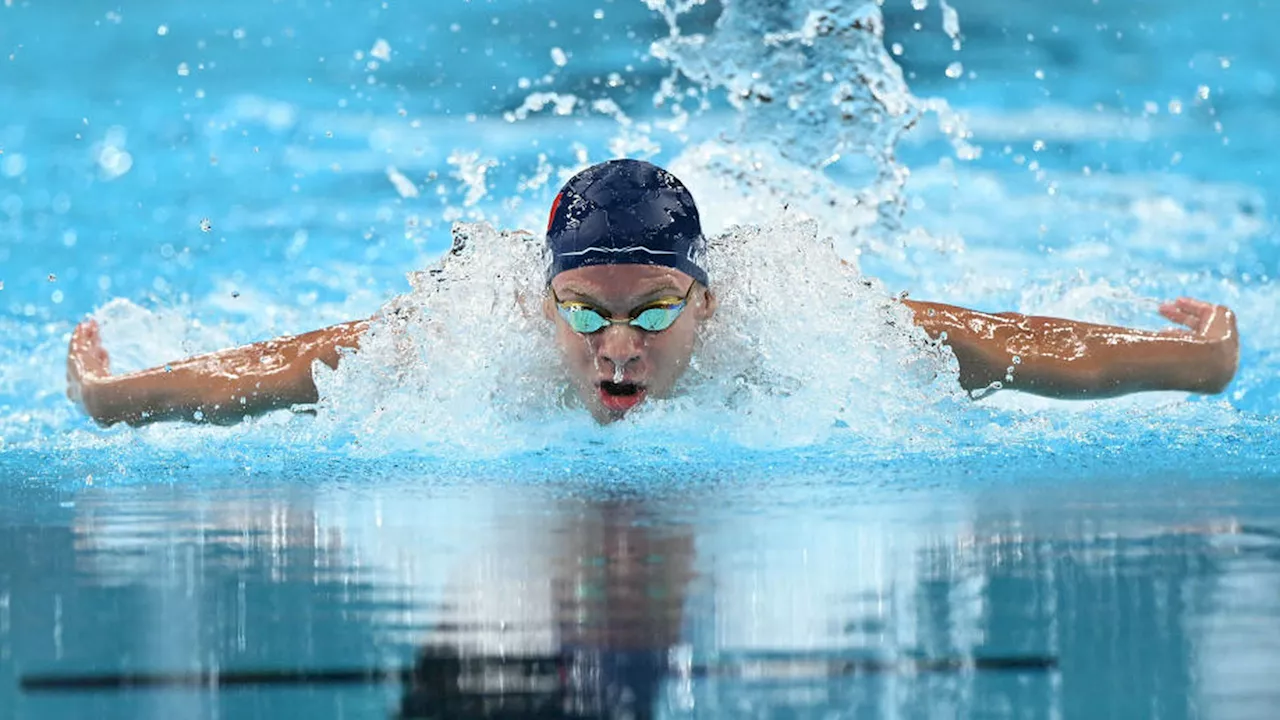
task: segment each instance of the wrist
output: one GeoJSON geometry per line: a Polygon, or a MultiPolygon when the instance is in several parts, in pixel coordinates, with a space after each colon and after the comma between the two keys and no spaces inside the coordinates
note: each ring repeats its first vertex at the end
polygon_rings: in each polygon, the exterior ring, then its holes
{"type": "Polygon", "coordinates": [[[120,420],[115,414],[116,405],[114,401],[116,396],[114,378],[110,376],[81,378],[80,397],[83,408],[86,414],[97,423],[105,427],[114,424],[120,420]]]}
{"type": "Polygon", "coordinates": [[[1196,339],[1189,342],[1187,350],[1176,362],[1177,389],[1202,394],[1219,394],[1230,384],[1236,370],[1236,354],[1234,346],[1227,342],[1215,340],[1196,339]]]}

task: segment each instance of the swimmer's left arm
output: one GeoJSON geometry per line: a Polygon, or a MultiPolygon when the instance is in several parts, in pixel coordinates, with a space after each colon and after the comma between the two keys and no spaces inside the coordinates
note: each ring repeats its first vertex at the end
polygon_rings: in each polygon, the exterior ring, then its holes
{"type": "Polygon", "coordinates": [[[1014,313],[990,314],[944,304],[904,300],[926,333],[951,347],[959,362],[961,385],[967,390],[980,390],[998,382],[1004,387],[1052,397],[1084,399],[1112,397],[1140,391],[1169,390],[1211,394],[1222,392],[1234,377],[1238,365],[1239,341],[1234,313],[1228,308],[1189,298],[1161,305],[1161,315],[1185,327],[1156,332],[1014,313]]]}

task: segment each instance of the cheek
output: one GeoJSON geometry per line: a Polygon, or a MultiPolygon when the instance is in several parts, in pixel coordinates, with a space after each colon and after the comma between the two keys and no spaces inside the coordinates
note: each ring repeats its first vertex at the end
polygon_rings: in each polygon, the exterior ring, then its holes
{"type": "Polygon", "coordinates": [[[594,350],[589,339],[564,327],[558,326],[556,330],[556,343],[563,358],[575,367],[590,364],[594,354],[594,350]]]}
{"type": "Polygon", "coordinates": [[[673,327],[668,333],[664,333],[651,339],[648,349],[650,355],[656,360],[668,365],[673,364],[683,364],[691,354],[694,343],[694,333],[692,327],[673,327]]]}

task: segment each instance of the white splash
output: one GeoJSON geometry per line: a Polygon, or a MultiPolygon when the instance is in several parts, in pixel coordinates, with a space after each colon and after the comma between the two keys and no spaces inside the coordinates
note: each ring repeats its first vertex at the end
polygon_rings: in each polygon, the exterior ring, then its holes
{"type": "Polygon", "coordinates": [[[388,166],[386,170],[386,175],[395,188],[398,194],[403,198],[415,198],[419,196],[419,191],[412,181],[410,180],[394,166],[388,166]]]}
{"type": "Polygon", "coordinates": [[[356,355],[344,359],[336,373],[317,363],[315,371],[322,398],[316,431],[330,437],[350,434],[359,448],[383,453],[396,448],[487,455],[523,452],[626,434],[630,445],[651,441],[669,445],[673,431],[696,443],[712,438],[754,447],[783,447],[811,444],[839,435],[883,442],[944,443],[955,419],[972,407],[959,390],[953,357],[911,324],[908,310],[838,256],[812,222],[783,219],[766,227],[736,227],[712,240],[707,264],[721,308],[704,329],[691,367],[674,399],[648,401],[619,424],[597,427],[573,395],[553,343],[550,320],[542,313],[544,256],[541,239],[522,233],[497,232],[485,224],[456,226],[455,247],[436,268],[411,276],[413,291],[387,304],[356,355]],[[629,425],[655,431],[636,433],[629,425]]]}

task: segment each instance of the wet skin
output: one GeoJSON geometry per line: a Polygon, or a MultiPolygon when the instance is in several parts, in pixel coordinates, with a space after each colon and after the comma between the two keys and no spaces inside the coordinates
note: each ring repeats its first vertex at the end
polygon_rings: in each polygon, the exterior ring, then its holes
{"type": "Polygon", "coordinates": [[[699,325],[713,316],[717,304],[714,295],[705,287],[692,288],[694,280],[683,272],[665,267],[638,265],[604,265],[578,268],[558,274],[550,284],[559,300],[586,303],[612,319],[624,319],[653,301],[689,296],[688,304],[672,326],[657,333],[617,323],[590,335],[574,332],[559,314],[549,291],[544,302],[544,312],[555,324],[555,340],[579,398],[600,423],[618,420],[647,397],[669,397],[678,379],[687,368],[696,345],[699,325]]]}
{"type": "MultiPolygon", "coordinates": [[[[987,313],[944,304],[904,300],[917,325],[956,354],[963,389],[982,390],[998,382],[1006,388],[1065,399],[1092,399],[1153,390],[1219,393],[1232,381],[1239,363],[1239,337],[1234,313],[1227,308],[1186,297],[1161,306],[1161,315],[1183,327],[1155,332],[1013,313],[987,313]]],[[[95,322],[80,323],[71,336],[66,365],[68,397],[98,424],[142,424],[165,420],[234,423],[252,416],[315,402],[318,396],[311,369],[316,359],[336,368],[343,353],[357,350],[368,319],[200,356],[124,376],[113,374],[95,322]]],[[[543,305],[574,389],[594,418],[604,423],[619,419],[649,397],[668,397],[694,354],[700,324],[713,317],[716,297],[682,272],[661,267],[616,265],[579,268],[556,276],[551,284],[560,300],[585,302],[615,320],[624,320],[653,300],[689,297],[688,305],[669,329],[654,333],[618,323],[588,336],[574,332],[559,315],[548,291],[543,305]]]]}

